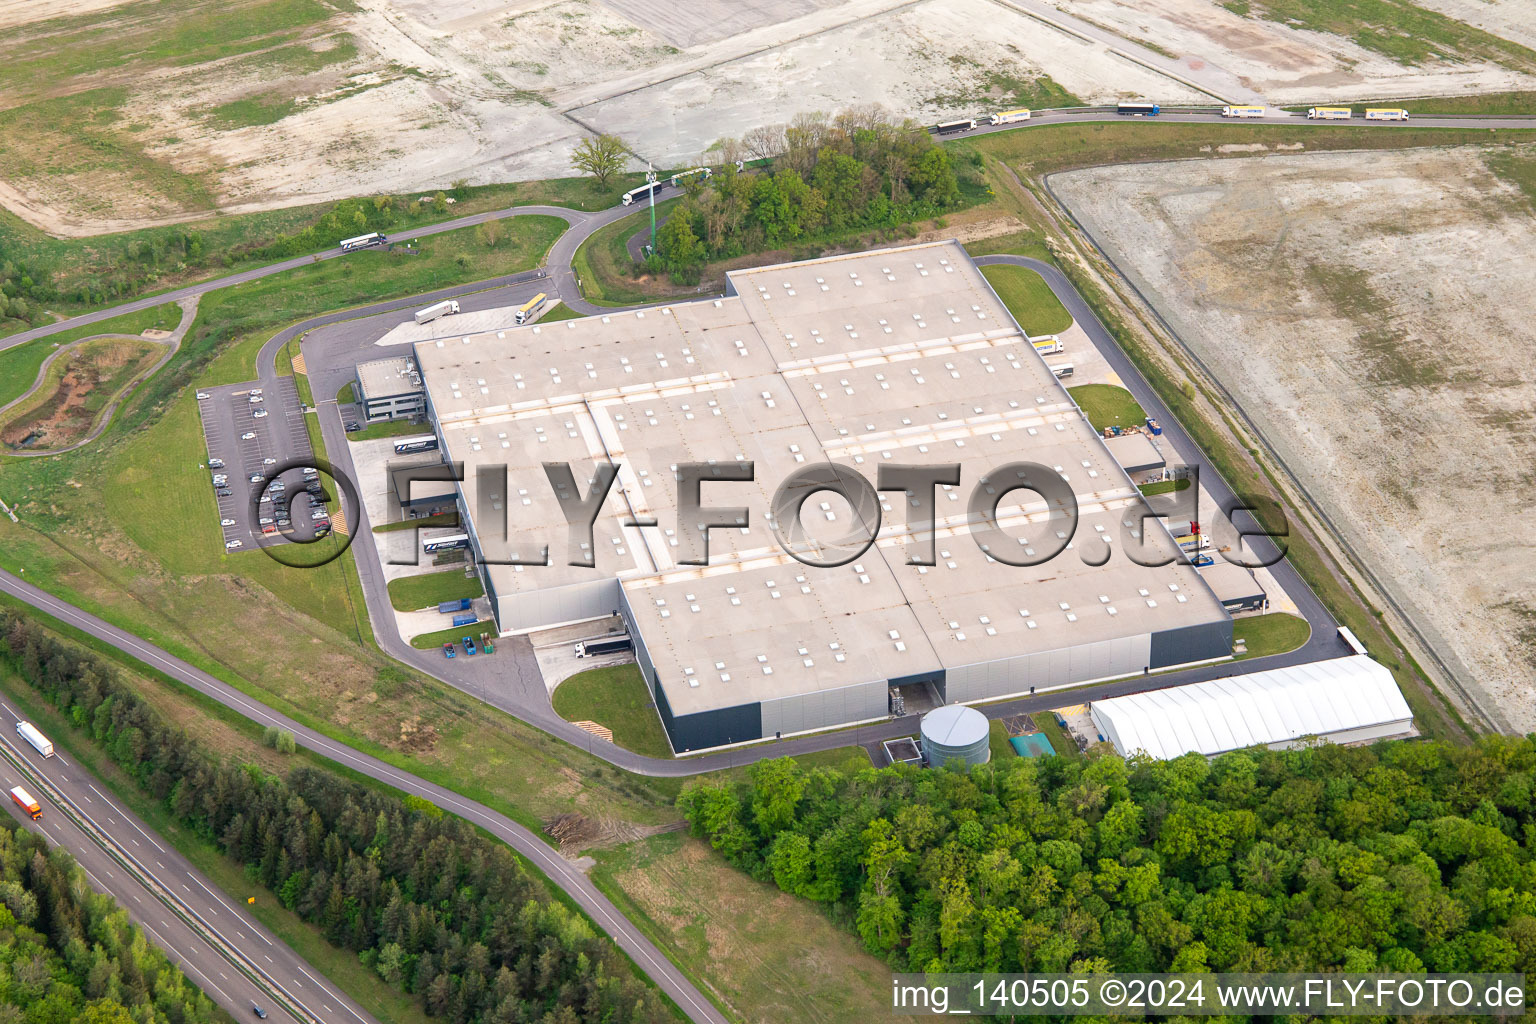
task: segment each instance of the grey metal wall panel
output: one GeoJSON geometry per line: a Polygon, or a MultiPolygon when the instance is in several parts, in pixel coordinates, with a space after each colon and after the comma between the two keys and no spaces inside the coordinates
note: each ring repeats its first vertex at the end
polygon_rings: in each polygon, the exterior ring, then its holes
{"type": "Polygon", "coordinates": [[[1149,666],[1155,669],[1226,657],[1232,652],[1233,622],[1229,617],[1219,621],[1201,623],[1152,633],[1149,666]]]}
{"type": "Polygon", "coordinates": [[[605,579],[557,588],[503,595],[497,601],[499,625],[503,631],[519,630],[569,621],[606,616],[619,606],[619,585],[617,579],[605,579]]]}

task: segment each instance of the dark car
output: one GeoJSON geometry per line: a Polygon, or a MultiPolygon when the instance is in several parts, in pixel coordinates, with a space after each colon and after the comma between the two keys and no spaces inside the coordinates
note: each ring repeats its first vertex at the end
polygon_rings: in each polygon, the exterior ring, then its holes
{"type": "Polygon", "coordinates": [[[255,1003],[252,1003],[252,1009],[254,1014],[261,1019],[266,1019],[268,1015],[264,1009],[255,1003]]]}
{"type": "Polygon", "coordinates": [[[345,430],[348,432],[355,432],[360,429],[358,424],[354,422],[350,422],[345,425],[345,430]]]}

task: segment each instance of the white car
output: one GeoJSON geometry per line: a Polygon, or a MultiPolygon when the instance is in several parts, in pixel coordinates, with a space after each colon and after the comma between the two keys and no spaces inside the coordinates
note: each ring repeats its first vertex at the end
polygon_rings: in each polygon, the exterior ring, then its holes
{"type": "Polygon", "coordinates": [[[249,389],[249,394],[255,396],[259,396],[263,394],[263,390],[259,388],[249,389]]]}
{"type": "Polygon", "coordinates": [[[199,391],[195,394],[198,400],[206,400],[211,398],[211,394],[207,392],[199,391]]]}
{"type": "Polygon", "coordinates": [[[225,518],[221,520],[221,526],[227,527],[236,525],[236,520],[231,518],[225,518]]]}
{"type": "Polygon", "coordinates": [[[263,465],[275,465],[277,460],[271,457],[266,457],[263,461],[263,465]]]}
{"type": "Polygon", "coordinates": [[[259,474],[252,474],[249,478],[249,482],[253,484],[261,483],[265,481],[264,475],[257,473],[259,474]]]}
{"type": "Polygon", "coordinates": [[[267,410],[263,408],[259,408],[253,412],[253,418],[263,418],[267,416],[267,410]]]}
{"type": "Polygon", "coordinates": [[[241,440],[251,440],[255,438],[256,434],[252,431],[247,431],[241,435],[241,440]]]}
{"type": "Polygon", "coordinates": [[[264,517],[259,519],[259,525],[265,526],[274,524],[274,520],[268,517],[264,517]]]}
{"type": "Polygon", "coordinates": [[[242,541],[238,539],[226,542],[226,550],[233,550],[243,546],[242,541]]]}
{"type": "Polygon", "coordinates": [[[253,394],[249,396],[248,401],[251,404],[261,403],[263,400],[262,396],[258,394],[253,394]]]}

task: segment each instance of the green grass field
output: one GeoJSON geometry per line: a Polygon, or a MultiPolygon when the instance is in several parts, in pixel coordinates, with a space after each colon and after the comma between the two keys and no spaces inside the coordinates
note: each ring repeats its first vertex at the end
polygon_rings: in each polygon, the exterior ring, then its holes
{"type": "Polygon", "coordinates": [[[1000,720],[992,720],[989,725],[989,750],[991,760],[995,761],[1020,756],[1010,743],[1006,728],[1000,720]]]}
{"type": "Polygon", "coordinates": [[[1052,713],[1046,711],[1033,714],[1031,717],[1038,731],[1046,737],[1057,754],[1066,757],[1076,757],[1081,756],[1075,744],[1056,721],[1052,713]]]}
{"type": "Polygon", "coordinates": [[[457,512],[433,516],[376,525],[371,528],[374,533],[384,533],[410,529],[456,527],[459,523],[457,512]]]}
{"type": "Polygon", "coordinates": [[[493,620],[483,620],[463,626],[446,628],[414,637],[411,641],[413,647],[424,650],[440,649],[444,643],[457,643],[465,636],[469,636],[478,641],[482,632],[497,633],[497,628],[493,620]]]}
{"type": "Polygon", "coordinates": [[[447,571],[414,576],[401,577],[390,581],[388,587],[392,603],[397,610],[406,611],[434,607],[443,602],[467,597],[472,598],[483,596],[484,590],[477,576],[466,577],[461,570],[447,571]]]}
{"type": "Polygon", "coordinates": [[[1101,433],[1108,426],[1124,427],[1145,424],[1146,414],[1127,389],[1113,385],[1101,384],[1089,384],[1067,389],[1069,394],[1083,410],[1092,426],[1101,433]]]}
{"type": "Polygon", "coordinates": [[[539,318],[536,322],[541,323],[554,322],[581,318],[587,314],[579,313],[567,305],[562,303],[539,318]]]}
{"type": "Polygon", "coordinates": [[[430,429],[427,425],[410,420],[393,420],[370,424],[359,423],[361,429],[347,433],[348,441],[361,441],[428,433],[430,429]]]}
{"type": "Polygon", "coordinates": [[[1186,478],[1160,481],[1138,485],[1138,489],[1145,495],[1150,496],[1177,492],[1189,489],[1190,481],[1186,478]]]}
{"type": "Polygon", "coordinates": [[[1287,613],[1274,612],[1257,616],[1245,616],[1234,620],[1234,640],[1246,640],[1246,653],[1235,655],[1236,659],[1244,659],[1284,653],[1294,650],[1306,643],[1310,635],[1310,626],[1304,618],[1287,613]]]}
{"type": "Polygon", "coordinates": [[[1461,63],[1473,60],[1485,60],[1528,72],[1536,70],[1536,52],[1451,17],[1406,0],[1225,0],[1223,6],[1238,14],[1264,18],[1297,28],[1334,34],[1410,67],[1438,61],[1461,63]]]}
{"type": "Polygon", "coordinates": [[[615,744],[633,752],[657,758],[671,758],[673,754],[654,704],[652,695],[637,667],[632,663],[584,671],[559,683],[552,696],[553,709],[568,721],[593,721],[612,730],[615,744]]]}
{"type": "Polygon", "coordinates": [[[51,339],[37,339],[0,352],[0,406],[4,406],[15,400],[32,388],[42,364],[59,345],[51,339]]]}
{"type": "Polygon", "coordinates": [[[1067,330],[1073,324],[1070,316],[1039,274],[1027,268],[1003,265],[981,267],[983,274],[1020,326],[1031,336],[1054,334],[1067,330]]]}
{"type": "Polygon", "coordinates": [[[659,944],[691,979],[725,1006],[727,1019],[745,1022],[819,1024],[889,1019],[890,967],[864,951],[852,928],[836,922],[815,903],[788,894],[731,867],[703,842],[678,831],[592,852],[597,861],[591,878],[643,932],[659,944]]]}

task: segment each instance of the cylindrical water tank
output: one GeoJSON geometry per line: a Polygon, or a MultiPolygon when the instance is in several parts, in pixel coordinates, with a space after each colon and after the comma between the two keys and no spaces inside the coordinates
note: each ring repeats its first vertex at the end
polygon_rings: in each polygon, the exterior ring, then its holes
{"type": "Polygon", "coordinates": [[[921,724],[921,743],[924,755],[930,767],[941,767],[953,760],[967,766],[986,763],[990,757],[988,719],[976,709],[961,705],[948,705],[936,709],[925,716],[921,724]]]}

